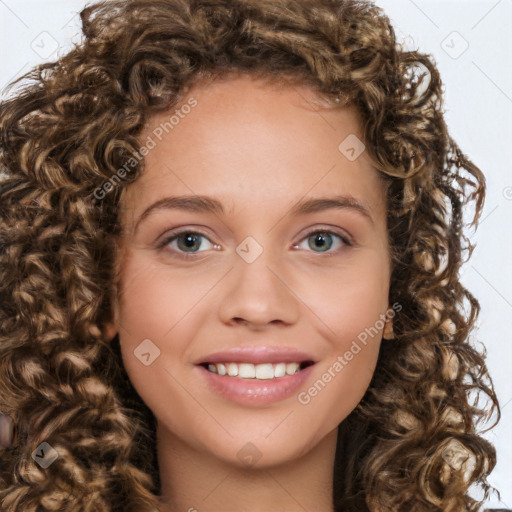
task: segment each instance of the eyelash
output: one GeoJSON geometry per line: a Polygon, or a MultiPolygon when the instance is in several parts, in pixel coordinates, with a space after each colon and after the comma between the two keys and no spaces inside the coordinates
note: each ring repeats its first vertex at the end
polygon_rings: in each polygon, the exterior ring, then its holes
{"type": "MultiPolygon", "coordinates": [[[[200,231],[196,231],[188,229],[170,233],[163,241],[158,244],[157,249],[159,250],[163,250],[173,241],[182,235],[187,234],[200,235],[208,239],[212,243],[206,234],[200,231]]],[[[310,231],[296,244],[294,246],[298,245],[304,240],[317,233],[332,235],[339,237],[345,246],[352,247],[353,244],[348,237],[337,232],[327,229],[317,228],[311,231],[310,231]]],[[[177,257],[184,259],[195,259],[197,254],[204,251],[198,251],[190,253],[184,252],[172,251],[179,255],[177,257]]],[[[319,251],[319,254],[324,254],[327,256],[331,256],[343,249],[341,247],[340,249],[323,253],[319,251]]],[[[310,252],[317,252],[315,251],[307,251],[310,252]]]]}

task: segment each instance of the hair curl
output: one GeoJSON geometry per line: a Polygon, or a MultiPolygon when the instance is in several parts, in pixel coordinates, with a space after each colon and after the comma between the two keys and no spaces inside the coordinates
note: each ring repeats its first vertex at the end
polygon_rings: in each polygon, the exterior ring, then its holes
{"type": "Polygon", "coordinates": [[[90,5],[80,12],[84,39],[62,58],[36,67],[11,85],[22,83],[16,95],[0,104],[0,167],[4,177],[0,184],[0,410],[16,420],[18,443],[1,451],[0,502],[1,511],[150,511],[158,506],[159,480],[155,451],[154,418],[130,384],[122,364],[117,340],[105,340],[101,330],[110,318],[115,279],[115,251],[120,231],[118,204],[123,186],[136,180],[145,167],[143,158],[127,178],[100,202],[93,193],[141,148],[138,136],[151,115],[176,106],[194,83],[242,73],[288,85],[305,84],[332,101],[332,109],[355,105],[362,119],[366,149],[387,183],[388,231],[393,265],[389,300],[403,305],[394,319],[395,340],[382,342],[376,371],[361,404],[340,424],[334,475],[334,507],[340,511],[476,511],[481,503],[467,494],[472,483],[482,486],[487,499],[490,486],[486,479],[496,463],[494,446],[477,434],[478,423],[500,409],[482,354],[467,340],[479,312],[479,302],[459,281],[459,269],[474,249],[463,228],[477,226],[486,192],[483,173],[465,157],[448,133],[442,110],[442,83],[433,58],[417,51],[405,51],[397,41],[389,20],[380,8],[364,0],[117,0],[90,5]],[[30,455],[44,440],[57,450],[59,457],[48,470],[42,470],[30,455]],[[462,446],[474,464],[465,474],[445,458],[462,446]],[[482,392],[491,400],[483,408],[469,402],[472,394],[482,392]],[[465,221],[463,212],[474,209],[470,224],[465,221]]]}

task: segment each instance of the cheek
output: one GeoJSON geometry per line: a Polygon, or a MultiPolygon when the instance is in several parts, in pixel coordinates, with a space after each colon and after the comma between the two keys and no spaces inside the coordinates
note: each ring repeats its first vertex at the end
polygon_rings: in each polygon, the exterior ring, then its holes
{"type": "MultiPolygon", "coordinates": [[[[118,317],[121,352],[124,367],[132,384],[140,397],[159,419],[168,412],[169,402],[173,404],[173,420],[183,417],[184,409],[188,397],[174,377],[175,371],[173,366],[183,359],[190,333],[191,325],[189,315],[193,314],[192,306],[197,302],[204,291],[190,283],[184,286],[176,272],[171,279],[169,271],[165,272],[159,266],[145,263],[143,256],[134,254],[128,259],[123,270],[123,293],[119,302],[118,317]]],[[[167,424],[173,423],[168,419],[167,424]]]]}
{"type": "Polygon", "coordinates": [[[331,345],[344,352],[350,345],[351,340],[357,338],[359,334],[370,330],[375,335],[368,338],[380,339],[375,330],[382,331],[383,325],[380,315],[385,313],[388,305],[389,285],[389,272],[386,266],[386,261],[376,253],[360,251],[336,268],[319,268],[308,274],[306,280],[303,276],[296,283],[297,294],[314,314],[313,318],[324,338],[330,340],[331,345]]]}
{"type": "Polygon", "coordinates": [[[387,305],[387,287],[378,286],[366,274],[363,279],[357,276],[347,277],[342,287],[340,282],[331,284],[338,287],[338,292],[331,294],[320,294],[310,299],[317,305],[323,337],[328,341],[328,347],[310,386],[299,393],[298,401],[304,408],[304,413],[310,417],[312,422],[316,418],[326,418],[326,425],[333,428],[346,418],[356,407],[363,397],[371,381],[378,358],[382,330],[385,324],[380,316],[385,312],[387,305]]]}
{"type": "Polygon", "coordinates": [[[328,272],[316,272],[301,289],[302,296],[315,315],[312,318],[321,333],[321,338],[328,341],[328,347],[325,351],[325,358],[318,369],[315,382],[298,397],[301,404],[306,405],[312,415],[332,415],[334,409],[334,423],[341,421],[356,407],[366,391],[373,375],[377,361],[384,322],[381,315],[385,313],[388,305],[389,275],[384,259],[368,253],[354,258],[350,264],[328,272]]]}
{"type": "Polygon", "coordinates": [[[134,386],[144,401],[150,405],[155,390],[159,390],[163,382],[172,389],[173,380],[166,371],[173,373],[180,362],[187,359],[190,348],[190,340],[194,339],[202,323],[199,317],[204,314],[205,298],[220,277],[211,273],[202,274],[189,272],[180,273],[158,264],[148,264],[143,253],[135,252],[126,257],[123,268],[122,290],[117,315],[123,364],[134,386]]]}
{"type": "Polygon", "coordinates": [[[119,323],[127,338],[134,341],[153,337],[161,341],[173,336],[183,318],[194,314],[194,307],[205,296],[215,283],[218,277],[214,275],[206,274],[199,275],[193,272],[179,272],[157,263],[147,264],[145,255],[136,253],[128,259],[123,269],[123,285],[118,317],[119,323]]]}

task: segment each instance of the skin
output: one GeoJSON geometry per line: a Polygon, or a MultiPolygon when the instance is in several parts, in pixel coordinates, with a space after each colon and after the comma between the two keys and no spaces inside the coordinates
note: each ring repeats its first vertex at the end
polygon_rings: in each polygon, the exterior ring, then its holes
{"type": "MultiPolygon", "coordinates": [[[[198,103],[147,155],[144,175],[123,190],[120,215],[124,233],[119,246],[118,260],[121,283],[112,320],[105,333],[110,339],[119,331],[123,361],[135,389],[157,417],[157,445],[162,487],[162,511],[304,511],[332,511],[332,478],[337,428],[362,399],[376,366],[382,330],[306,405],[299,403],[297,393],[281,401],[261,406],[235,404],[213,392],[193,365],[203,356],[236,346],[274,344],[312,353],[317,363],[301,392],[312,386],[365,329],[373,325],[388,308],[390,262],[386,226],[385,187],[366,152],[351,162],[337,148],[350,133],[362,138],[360,121],[354,108],[320,109],[320,98],[306,86],[277,88],[244,75],[204,85],[198,83],[188,92],[198,103]],[[165,196],[208,195],[224,203],[225,214],[168,209],[156,210],[134,228],[144,209],[165,196]],[[290,210],[297,200],[348,194],[369,208],[372,220],[352,208],[332,209],[292,217],[290,210]],[[205,233],[189,261],[177,256],[187,251],[183,236],[159,250],[155,246],[176,227],[205,233]],[[264,250],[256,260],[248,264],[235,250],[248,235],[254,238],[264,250]],[[149,366],[143,365],[133,352],[148,337],[161,353],[149,366]],[[248,442],[255,446],[260,458],[248,468],[237,455],[248,442]],[[332,229],[331,247],[325,253],[309,232],[332,229]],[[345,245],[335,234],[348,235],[354,246],[345,245]]],[[[152,118],[141,137],[142,141],[170,115],[167,111],[152,118]]]]}

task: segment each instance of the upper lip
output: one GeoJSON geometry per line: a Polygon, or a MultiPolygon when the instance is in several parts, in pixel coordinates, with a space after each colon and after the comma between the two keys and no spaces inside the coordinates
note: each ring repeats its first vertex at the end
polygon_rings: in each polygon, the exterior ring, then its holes
{"type": "Polygon", "coordinates": [[[247,363],[258,364],[269,363],[274,364],[284,362],[284,363],[299,362],[316,362],[310,354],[290,348],[270,346],[255,346],[251,347],[236,347],[208,355],[200,359],[196,364],[212,363],[212,364],[229,362],[238,363],[247,363]]]}

